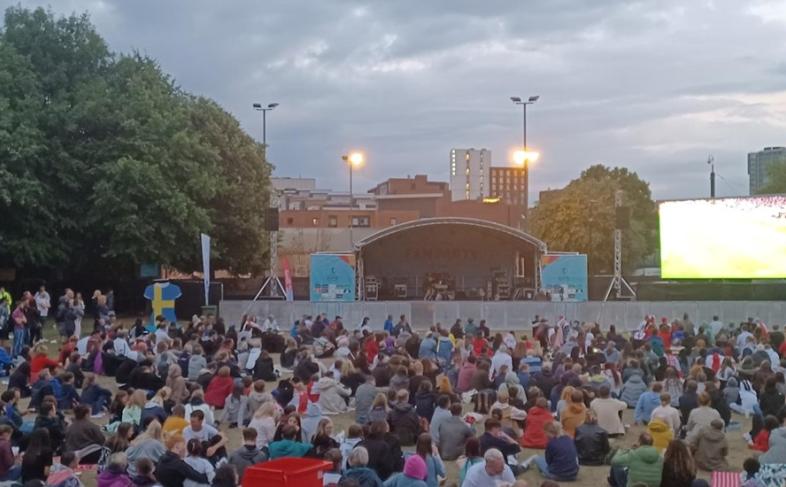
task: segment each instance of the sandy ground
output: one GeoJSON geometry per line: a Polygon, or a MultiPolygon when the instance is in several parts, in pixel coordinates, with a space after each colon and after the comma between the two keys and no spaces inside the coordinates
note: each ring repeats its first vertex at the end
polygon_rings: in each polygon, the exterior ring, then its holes
{"type": "MultiPolygon", "coordinates": [[[[750,419],[734,414],[732,419],[742,423],[742,430],[727,433],[727,439],[730,449],[728,461],[733,470],[740,471],[743,461],[752,455],[752,451],[748,448],[742,434],[750,429],[750,419]]],[[[607,485],[608,467],[596,467],[582,466],[576,482],[564,482],[565,485],[603,487],[607,485]]],[[[612,448],[624,448],[631,447],[636,441],[643,427],[639,426],[631,426],[624,438],[611,440],[612,448]]],[[[228,451],[233,451],[242,444],[241,434],[239,428],[229,429],[225,423],[219,429],[229,437],[228,451]]],[[[354,421],[354,413],[331,416],[335,424],[335,431],[346,430],[354,421]]],[[[518,478],[527,480],[531,487],[539,486],[544,479],[537,472],[534,467],[518,478]]],[[[455,462],[446,462],[447,484],[458,482],[458,473],[459,469],[455,462]]],[[[99,377],[99,383],[114,392],[118,390],[117,383],[111,377],[99,377]]],[[[85,472],[80,476],[85,486],[91,487],[96,485],[95,472],[85,472]]],[[[524,449],[517,458],[521,461],[534,454],[542,454],[543,450],[524,449]]],[[[624,423],[633,425],[633,410],[627,410],[624,414],[624,423]]],[[[710,472],[700,472],[698,476],[709,480],[710,472]]],[[[267,386],[269,391],[276,387],[276,383],[270,381],[267,386]]],[[[100,425],[106,424],[106,419],[93,420],[100,425]]],[[[20,410],[26,406],[28,400],[23,400],[20,406],[20,410]]],[[[5,390],[6,385],[4,382],[1,390],[5,390]]],[[[54,349],[55,345],[51,343],[50,348],[54,349]]],[[[478,433],[482,433],[481,425],[478,433]]],[[[405,448],[406,451],[414,448],[405,448]]]]}

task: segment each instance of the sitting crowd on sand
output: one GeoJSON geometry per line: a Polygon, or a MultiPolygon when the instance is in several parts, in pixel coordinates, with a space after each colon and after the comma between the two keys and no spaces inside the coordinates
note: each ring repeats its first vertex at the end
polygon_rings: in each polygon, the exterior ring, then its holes
{"type": "Polygon", "coordinates": [[[733,476],[745,487],[786,485],[786,389],[783,332],[753,319],[729,326],[716,318],[704,326],[693,325],[687,315],[671,321],[647,316],[633,333],[618,333],[612,324],[604,333],[598,324],[537,317],[525,333],[493,331],[486,321],[458,320],[448,328],[437,324],[417,333],[404,316],[375,325],[369,319],[347,328],[340,317],[306,316],[281,331],[274,317],[245,316],[231,325],[211,315],[176,324],[159,315],[151,326],[142,317],[126,328],[112,315],[99,315],[86,335],[66,334],[58,350],[29,336],[36,306],[28,292],[14,307],[2,328],[14,330],[13,352],[8,353],[8,385],[0,397],[0,481],[69,487],[80,486],[79,469],[96,468],[99,486],[238,486],[249,468],[286,457],[321,459],[332,465],[324,480],[343,487],[438,487],[444,481],[462,487],[523,486],[522,472],[536,468],[546,485],[581,480],[583,467],[606,467],[611,487],[706,486],[708,474],[733,476]],[[751,455],[742,465],[729,465],[727,436],[740,428],[742,415],[752,417],[752,429],[744,433],[751,455]],[[613,449],[614,440],[633,435],[621,417],[627,408],[642,430],[631,449],[613,449]],[[352,425],[339,431],[330,418],[340,414],[355,418],[352,425]],[[446,462],[457,462],[458,478],[446,478],[446,462]],[[237,429],[243,444],[229,445],[229,430],[237,429]],[[111,377],[118,386],[105,389],[103,377],[111,377]],[[524,449],[542,451],[526,456],[524,449]]]}

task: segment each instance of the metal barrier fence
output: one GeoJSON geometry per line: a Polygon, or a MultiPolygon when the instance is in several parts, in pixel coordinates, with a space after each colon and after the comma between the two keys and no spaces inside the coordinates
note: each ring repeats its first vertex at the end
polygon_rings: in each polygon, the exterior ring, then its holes
{"type": "Polygon", "coordinates": [[[472,318],[477,322],[484,318],[491,329],[506,330],[522,330],[531,328],[531,322],[536,314],[553,321],[564,315],[566,319],[600,323],[604,329],[614,323],[619,331],[635,329],[647,314],[673,319],[687,313],[694,324],[708,323],[716,316],[725,323],[738,323],[750,317],[762,320],[769,325],[786,323],[786,302],[776,301],[719,301],[609,302],[561,303],[523,301],[513,302],[441,301],[407,301],[328,303],[268,301],[237,301],[225,300],[220,303],[220,313],[228,324],[236,324],[246,312],[262,318],[272,314],[282,328],[288,328],[296,320],[306,315],[325,313],[332,320],[336,315],[341,316],[346,327],[353,328],[367,316],[373,329],[381,329],[388,315],[392,315],[395,323],[403,313],[415,328],[426,328],[438,322],[450,327],[457,318],[463,319],[472,318]]]}

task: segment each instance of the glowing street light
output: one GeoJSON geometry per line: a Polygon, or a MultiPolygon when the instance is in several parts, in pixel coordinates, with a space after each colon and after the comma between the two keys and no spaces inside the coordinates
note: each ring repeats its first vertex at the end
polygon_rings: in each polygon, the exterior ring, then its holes
{"type": "Polygon", "coordinates": [[[524,198],[524,212],[526,217],[528,210],[529,179],[528,166],[528,162],[535,162],[538,158],[540,154],[528,150],[527,139],[527,105],[533,104],[539,100],[539,95],[535,95],[524,98],[517,96],[511,96],[510,99],[515,105],[520,105],[522,108],[523,123],[522,130],[522,149],[514,154],[514,162],[523,168],[525,181],[524,198]]]}
{"type": "Polygon", "coordinates": [[[513,155],[513,159],[514,163],[518,166],[525,167],[531,162],[533,163],[537,161],[540,155],[537,151],[520,150],[516,150],[513,155]]]}
{"type": "MultiPolygon", "coordinates": [[[[349,168],[349,182],[350,204],[350,210],[354,209],[353,180],[353,168],[360,167],[364,164],[365,158],[363,153],[358,151],[354,151],[342,156],[342,160],[346,162],[349,168]]],[[[353,226],[351,212],[350,215],[350,223],[349,227],[350,231],[350,238],[352,246],[354,247],[353,226]]]]}

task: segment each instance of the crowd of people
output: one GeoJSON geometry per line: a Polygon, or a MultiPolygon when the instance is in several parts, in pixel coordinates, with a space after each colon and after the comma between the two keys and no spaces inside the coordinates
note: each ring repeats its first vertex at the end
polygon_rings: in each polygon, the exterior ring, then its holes
{"type": "MultiPolygon", "coordinates": [[[[274,317],[245,316],[232,325],[210,315],[172,324],[159,315],[152,325],[139,318],[130,327],[117,320],[104,295],[96,294],[93,328],[80,336],[71,322],[79,301],[68,289],[52,312],[39,306],[41,290],[0,311],[8,385],[0,397],[0,481],[16,481],[28,485],[79,486],[79,469],[96,467],[98,487],[143,486],[238,486],[249,467],[288,456],[327,460],[332,466],[324,481],[344,487],[438,487],[443,481],[460,487],[525,486],[522,473],[535,467],[546,487],[579,479],[584,466],[606,466],[611,487],[699,487],[707,484],[697,472],[741,471],[738,481],[746,487],[786,485],[785,341],[783,331],[752,319],[731,326],[715,318],[705,326],[694,325],[687,315],[673,321],[647,316],[631,336],[618,333],[613,325],[603,332],[598,324],[536,317],[526,333],[494,332],[484,321],[465,320],[416,332],[405,317],[345,327],[340,317],[308,316],[281,330],[274,317]],[[751,417],[752,430],[745,432],[751,455],[742,465],[730,465],[727,435],[740,428],[742,417],[751,417]],[[56,352],[33,331],[46,326],[46,317],[53,318],[63,341],[56,352]],[[632,430],[622,417],[627,408],[641,431],[633,448],[613,448],[632,430]],[[339,429],[333,421],[337,414],[354,419],[348,427],[339,429]],[[231,448],[228,432],[236,428],[243,443],[231,448]],[[458,465],[456,479],[446,475],[449,461],[458,465]],[[543,451],[524,458],[523,449],[543,451]]],[[[0,308],[11,298],[0,288],[0,308]]]]}

